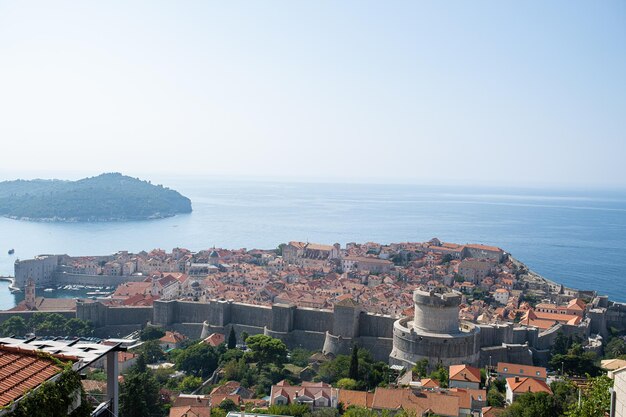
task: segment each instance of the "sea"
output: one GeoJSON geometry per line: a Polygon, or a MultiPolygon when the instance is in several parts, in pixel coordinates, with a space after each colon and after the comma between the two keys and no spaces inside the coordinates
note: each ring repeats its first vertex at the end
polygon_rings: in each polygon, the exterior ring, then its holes
{"type": "MultiPolygon", "coordinates": [[[[39,254],[100,255],[125,250],[134,252],[159,248],[170,250],[175,247],[184,247],[194,251],[215,247],[230,248],[275,248],[281,243],[293,240],[322,243],[375,242],[385,243],[428,240],[435,237],[447,242],[476,243],[499,246],[543,276],[571,287],[595,290],[617,301],[626,302],[626,190],[520,189],[491,187],[273,182],[261,181],[192,180],[179,178],[162,181],[164,185],[177,190],[192,199],[193,213],[164,219],[126,222],[74,223],[41,223],[0,218],[0,276],[13,275],[14,260],[30,258],[39,254]],[[10,248],[15,250],[15,255],[7,255],[10,248]]],[[[21,298],[8,292],[8,282],[0,282],[0,309],[12,308],[21,298]]],[[[83,294],[64,290],[42,293],[50,297],[75,297],[83,294]]]]}

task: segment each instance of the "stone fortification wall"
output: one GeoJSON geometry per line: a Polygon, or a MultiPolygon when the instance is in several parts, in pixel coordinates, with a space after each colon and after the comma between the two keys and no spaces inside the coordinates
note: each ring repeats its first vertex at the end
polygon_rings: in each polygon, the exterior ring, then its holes
{"type": "Polygon", "coordinates": [[[531,347],[537,346],[538,342],[539,330],[540,329],[521,326],[512,328],[512,339],[507,343],[518,344],[523,344],[527,343],[531,347]]]}
{"type": "Polygon", "coordinates": [[[90,275],[55,272],[50,283],[54,285],[74,285],[97,286],[116,286],[129,282],[141,282],[146,280],[147,276],[121,276],[99,275],[90,275]]]}
{"type": "Polygon", "coordinates": [[[179,331],[192,338],[206,337],[213,332],[228,333],[232,326],[239,338],[243,330],[251,335],[258,334],[265,334],[281,339],[290,347],[303,347],[310,350],[322,350],[330,337],[333,354],[348,353],[354,343],[372,350],[374,358],[387,361],[392,345],[392,333],[393,317],[362,313],[358,307],[349,305],[335,311],[306,308],[298,308],[292,305],[276,304],[271,307],[238,303],[220,300],[212,300],[207,303],[159,300],[154,303],[152,323],[179,331]],[[343,334],[332,334],[336,326],[343,334]],[[334,343],[339,339],[342,343],[334,343]]]}
{"type": "Polygon", "coordinates": [[[391,363],[400,365],[411,366],[421,359],[429,359],[431,365],[438,363],[448,366],[460,363],[465,363],[477,365],[479,361],[480,341],[480,328],[476,327],[469,332],[459,332],[452,334],[418,333],[412,328],[408,327],[408,319],[402,319],[394,322],[393,335],[393,348],[390,358],[391,363]]]}
{"type": "Polygon", "coordinates": [[[37,286],[51,284],[53,281],[53,275],[58,266],[59,256],[55,255],[41,255],[33,259],[21,260],[16,260],[14,266],[14,272],[15,278],[14,285],[19,288],[24,288],[28,279],[33,279],[33,280],[37,286]]]}
{"type": "Polygon", "coordinates": [[[321,310],[309,308],[297,308],[294,313],[294,328],[299,330],[319,332],[324,333],[332,330],[333,318],[333,314],[332,310],[321,310]]]}
{"type": "Polygon", "coordinates": [[[609,302],[609,303],[606,313],[606,324],[607,328],[615,328],[619,331],[626,331],[626,303],[609,302]]]}
{"type": "Polygon", "coordinates": [[[260,306],[236,303],[231,303],[231,312],[230,323],[243,324],[251,326],[263,328],[263,327],[272,323],[272,307],[260,306]]]}
{"type": "Polygon", "coordinates": [[[336,356],[341,354],[345,355],[349,354],[352,346],[355,342],[355,340],[351,338],[344,338],[340,336],[333,335],[329,332],[326,332],[322,349],[322,353],[326,354],[326,355],[330,354],[336,356]]]}
{"type": "Polygon", "coordinates": [[[356,338],[359,334],[359,321],[361,314],[361,308],[355,305],[349,305],[335,304],[333,312],[333,329],[332,334],[344,337],[345,338],[356,338]]]}
{"type": "Polygon", "coordinates": [[[559,332],[561,332],[567,337],[576,335],[583,339],[583,340],[589,337],[590,333],[590,327],[588,319],[577,325],[558,324],[547,330],[539,333],[536,345],[532,347],[538,350],[550,350],[559,332]]]}
{"type": "Polygon", "coordinates": [[[480,356],[479,366],[483,367],[489,365],[496,366],[498,362],[516,363],[524,365],[533,365],[533,353],[527,345],[509,344],[504,344],[506,345],[486,347],[481,349],[480,356]]]}
{"type": "Polygon", "coordinates": [[[98,302],[85,302],[78,300],[76,307],[75,317],[85,320],[91,321],[96,328],[112,326],[119,326],[132,325],[142,327],[153,319],[154,312],[152,307],[113,307],[104,305],[98,302]]]}
{"type": "Polygon", "coordinates": [[[203,327],[202,323],[176,323],[167,327],[184,335],[193,340],[201,339],[203,327]]]}
{"type": "Polygon", "coordinates": [[[200,324],[209,317],[209,304],[189,301],[179,301],[175,303],[177,309],[176,318],[176,322],[181,323],[198,323],[200,324]]]}
{"type": "Polygon", "coordinates": [[[497,325],[487,325],[481,324],[476,326],[481,328],[480,335],[480,342],[481,346],[492,346],[501,345],[504,343],[511,343],[512,339],[512,333],[513,327],[507,324],[497,325]]]}
{"type": "Polygon", "coordinates": [[[393,348],[393,338],[379,337],[360,336],[358,339],[358,343],[360,347],[366,348],[372,355],[375,360],[379,361],[388,362],[391,353],[393,348]]]}
{"type": "Polygon", "coordinates": [[[366,313],[362,313],[359,319],[359,335],[361,338],[374,337],[379,337],[391,340],[393,337],[393,323],[398,319],[395,317],[385,315],[366,313]]]}

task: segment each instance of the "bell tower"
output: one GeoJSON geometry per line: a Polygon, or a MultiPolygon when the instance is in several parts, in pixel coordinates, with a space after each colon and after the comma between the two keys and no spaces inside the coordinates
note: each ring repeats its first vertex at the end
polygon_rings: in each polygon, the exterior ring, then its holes
{"type": "Polygon", "coordinates": [[[35,306],[36,295],[35,292],[35,283],[33,279],[29,278],[25,287],[25,303],[28,309],[33,309],[35,306]]]}

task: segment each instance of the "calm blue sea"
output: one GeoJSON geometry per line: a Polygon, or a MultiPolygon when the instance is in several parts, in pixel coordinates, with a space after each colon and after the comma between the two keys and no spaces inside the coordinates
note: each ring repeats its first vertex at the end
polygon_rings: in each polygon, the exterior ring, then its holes
{"type": "MultiPolygon", "coordinates": [[[[383,243],[406,241],[424,241],[434,237],[458,243],[474,242],[500,246],[544,276],[574,287],[597,290],[618,301],[626,301],[626,192],[606,191],[538,190],[486,188],[432,187],[409,185],[366,185],[248,182],[170,180],[163,183],[192,198],[194,212],[162,220],[119,223],[93,223],[57,224],[26,222],[0,218],[0,275],[13,275],[13,260],[45,253],[66,253],[72,255],[106,254],[121,250],[138,251],[157,247],[168,249],[179,246],[195,250],[216,246],[228,248],[273,248],[283,241],[298,240],[324,243],[377,241],[383,243]],[[15,256],[6,254],[9,248],[15,248],[15,256]]],[[[0,282],[0,308],[10,308],[16,300],[0,282]]]]}

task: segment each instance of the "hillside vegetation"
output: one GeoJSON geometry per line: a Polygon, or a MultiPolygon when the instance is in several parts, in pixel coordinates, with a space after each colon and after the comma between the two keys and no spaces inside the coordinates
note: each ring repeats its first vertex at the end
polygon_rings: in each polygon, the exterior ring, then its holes
{"type": "Polygon", "coordinates": [[[44,221],[107,221],[136,220],[167,217],[180,213],[192,212],[191,201],[177,192],[161,185],[153,185],[149,182],[115,173],[106,173],[98,176],[75,181],[53,180],[20,180],[0,182],[0,215],[17,219],[44,221]]]}

